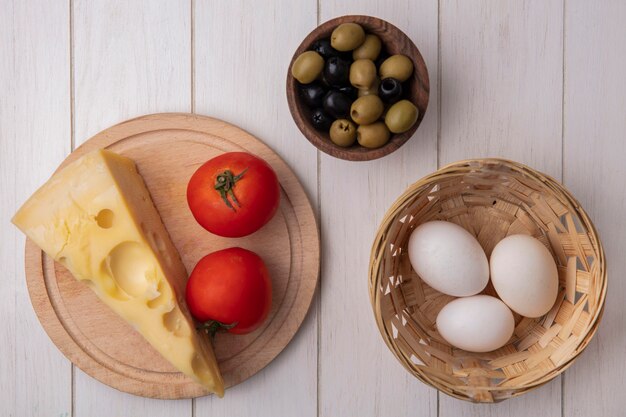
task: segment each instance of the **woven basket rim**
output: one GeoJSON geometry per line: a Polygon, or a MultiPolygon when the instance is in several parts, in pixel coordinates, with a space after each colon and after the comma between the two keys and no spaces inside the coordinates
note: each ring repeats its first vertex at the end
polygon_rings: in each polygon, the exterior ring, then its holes
{"type": "Polygon", "coordinates": [[[383,237],[389,227],[396,219],[396,214],[406,201],[436,180],[456,175],[459,170],[471,170],[473,164],[478,171],[488,165],[500,165],[540,182],[552,192],[563,197],[562,203],[570,210],[576,213],[585,228],[593,245],[599,267],[598,278],[601,282],[601,288],[597,296],[598,306],[587,326],[572,356],[565,362],[530,383],[514,388],[484,387],[489,390],[513,391],[511,397],[519,396],[548,382],[570,367],[588,345],[596,332],[604,311],[608,280],[605,253],[598,231],[589,216],[576,198],[561,183],[550,176],[526,165],[512,160],[494,157],[486,158],[471,158],[450,163],[423,177],[411,185],[397,198],[386,212],[377,230],[371,250],[368,276],[368,289],[376,323],[386,344],[395,356],[409,372],[423,382],[451,396],[468,401],[472,400],[446,382],[434,380],[414,365],[400,351],[384,321],[380,312],[380,293],[378,285],[382,278],[379,273],[379,265],[382,258],[380,249],[383,242],[383,237]]]}

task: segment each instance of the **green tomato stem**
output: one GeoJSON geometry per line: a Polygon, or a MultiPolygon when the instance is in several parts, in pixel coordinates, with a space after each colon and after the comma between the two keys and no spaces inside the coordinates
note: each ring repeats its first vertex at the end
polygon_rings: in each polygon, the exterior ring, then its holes
{"type": "Polygon", "coordinates": [[[243,176],[248,169],[247,168],[237,175],[234,175],[232,171],[227,170],[217,176],[215,185],[214,186],[215,190],[217,190],[227,207],[236,212],[235,206],[228,200],[229,195],[237,207],[241,207],[241,205],[236,197],[234,193],[234,189],[235,185],[243,176]]]}
{"type": "Polygon", "coordinates": [[[218,331],[226,331],[235,327],[239,322],[234,322],[229,324],[223,323],[216,320],[209,320],[197,326],[196,329],[200,331],[206,331],[213,340],[215,335],[218,331]]]}

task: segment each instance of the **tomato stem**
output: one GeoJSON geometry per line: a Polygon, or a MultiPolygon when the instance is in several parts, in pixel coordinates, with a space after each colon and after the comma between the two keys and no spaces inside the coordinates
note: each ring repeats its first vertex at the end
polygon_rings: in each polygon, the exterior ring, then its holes
{"type": "Polygon", "coordinates": [[[217,175],[216,182],[214,186],[215,190],[219,192],[222,199],[227,206],[231,209],[236,212],[235,208],[228,198],[230,196],[233,202],[239,207],[241,206],[235,195],[233,190],[235,186],[236,182],[240,180],[248,169],[247,168],[237,175],[234,175],[232,171],[226,169],[222,174],[217,175]]]}
{"type": "Polygon", "coordinates": [[[216,320],[209,320],[197,326],[196,329],[200,331],[206,331],[209,336],[213,339],[218,331],[226,331],[233,328],[237,326],[238,322],[234,322],[229,324],[223,323],[216,320]]]}

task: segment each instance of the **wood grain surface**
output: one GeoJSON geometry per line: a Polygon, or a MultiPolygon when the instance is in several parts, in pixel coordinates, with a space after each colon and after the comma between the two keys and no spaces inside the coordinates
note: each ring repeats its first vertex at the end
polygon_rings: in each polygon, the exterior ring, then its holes
{"type": "Polygon", "coordinates": [[[626,172],[623,166],[625,122],[626,10],[621,0],[594,2],[575,0],[520,1],[400,0],[266,0],[261,8],[246,0],[173,0],[36,2],[32,0],[0,0],[0,209],[0,260],[7,279],[0,281],[0,313],[5,320],[0,328],[0,395],[2,416],[108,417],[197,416],[462,416],[615,417],[625,411],[626,299],[623,276],[626,268],[621,251],[626,244],[622,215],[626,192],[626,172]],[[44,181],[76,144],[113,124],[145,113],[195,111],[234,123],[266,142],[293,168],[317,210],[322,236],[321,291],[301,330],[278,358],[254,377],[228,391],[224,400],[208,397],[196,400],[152,400],[117,392],[71,366],[43,332],[29,303],[23,272],[23,239],[8,221],[19,205],[44,181]],[[525,163],[564,181],[594,219],[607,253],[609,285],[605,315],[592,344],[558,380],[529,394],[494,406],[470,405],[448,398],[409,376],[385,346],[376,329],[367,294],[367,265],[374,232],[388,207],[408,185],[445,163],[480,156],[503,156],[525,163]],[[323,21],[346,14],[366,14],[389,21],[408,35],[419,48],[428,67],[431,89],[428,109],[419,130],[401,149],[374,162],[346,162],[321,154],[301,135],[289,113],[284,87],[287,68],[294,51],[307,34],[323,21]]]}
{"type": "Polygon", "coordinates": [[[10,222],[11,217],[28,196],[40,186],[70,150],[70,85],[69,11],[67,4],[0,1],[0,125],[0,235],[4,239],[0,245],[0,263],[4,278],[0,280],[0,316],[4,319],[0,329],[0,414],[10,416],[62,415],[70,411],[72,406],[72,388],[71,365],[51,342],[39,324],[30,304],[24,274],[23,235],[10,222]]]}
{"type": "Polygon", "coordinates": [[[351,161],[365,161],[381,158],[396,150],[412,137],[423,119],[427,109],[430,89],[428,70],[419,49],[407,35],[395,26],[384,20],[370,16],[349,15],[331,19],[320,25],[308,34],[295,51],[288,68],[286,86],[286,92],[290,111],[296,124],[304,136],[317,148],[332,156],[351,161]],[[410,78],[406,81],[404,97],[414,103],[418,110],[418,118],[411,128],[405,132],[392,135],[388,143],[379,148],[371,149],[361,146],[357,143],[350,147],[340,147],[332,142],[328,132],[322,132],[316,129],[310,120],[311,111],[298,95],[298,84],[291,72],[292,65],[299,55],[310,49],[313,43],[321,39],[329,39],[334,29],[343,23],[356,23],[362,26],[366,33],[375,35],[379,37],[386,53],[390,55],[401,54],[407,56],[413,61],[414,69],[410,78]]]}
{"type": "MultiPolygon", "coordinates": [[[[524,163],[559,180],[562,178],[562,128],[562,3],[557,1],[535,2],[518,2],[513,0],[495,3],[488,1],[467,2],[461,1],[442,1],[440,10],[441,24],[440,52],[441,58],[441,117],[439,149],[439,162],[443,165],[465,158],[488,157],[500,157],[524,163]]],[[[515,398],[489,407],[461,402],[440,394],[440,417],[472,416],[476,417],[497,416],[524,417],[530,414],[537,417],[558,417],[561,409],[561,377],[519,398],[515,398]]]]}
{"type": "MultiPolygon", "coordinates": [[[[59,169],[91,151],[104,148],[128,157],[135,162],[187,271],[191,271],[198,261],[208,253],[235,246],[252,250],[265,260],[272,280],[272,305],[268,319],[256,332],[243,336],[219,334],[213,344],[226,388],[239,384],[262,369],[284,349],[301,324],[311,304],[319,273],[319,237],[313,211],[301,186],[291,170],[271,149],[245,131],[216,119],[181,113],[167,113],[140,117],[109,128],[84,143],[65,160],[59,169]],[[271,221],[259,231],[245,238],[229,239],[207,233],[197,223],[188,209],[185,195],[188,179],[202,163],[220,154],[234,151],[244,151],[258,156],[270,164],[280,179],[281,191],[280,209],[271,221]]],[[[79,368],[100,381],[119,390],[151,398],[173,399],[203,396],[207,391],[176,370],[131,327],[98,300],[93,292],[45,254],[31,242],[26,242],[26,280],[33,305],[43,327],[60,350],[79,368]]]]}
{"type": "Polygon", "coordinates": [[[623,159],[626,154],[626,81],[623,76],[626,72],[626,3],[617,0],[595,5],[576,0],[567,2],[565,10],[565,40],[564,129],[564,183],[579,199],[595,222],[607,253],[609,282],[603,322],[594,338],[581,358],[563,377],[563,415],[580,417],[589,416],[620,416],[626,413],[626,311],[626,258],[623,254],[625,245],[626,223],[622,220],[623,210],[626,205],[626,166],[623,159]]]}

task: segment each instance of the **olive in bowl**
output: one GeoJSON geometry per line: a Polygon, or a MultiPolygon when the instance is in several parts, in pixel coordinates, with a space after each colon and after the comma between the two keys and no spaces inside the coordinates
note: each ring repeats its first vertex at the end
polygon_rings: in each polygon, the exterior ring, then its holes
{"type": "Polygon", "coordinates": [[[307,51],[298,56],[292,67],[291,73],[296,80],[303,84],[307,84],[312,82],[319,77],[324,67],[324,61],[320,54],[313,51],[307,51]]]}
{"type": "Polygon", "coordinates": [[[314,109],[311,115],[311,120],[314,127],[319,130],[328,130],[333,122],[333,118],[329,115],[321,108],[316,108],[318,109],[314,109]]]}
{"type": "Polygon", "coordinates": [[[349,80],[351,85],[358,89],[369,89],[374,82],[377,76],[377,69],[373,61],[369,59],[357,59],[351,64],[349,74],[349,80]]]}
{"type": "Polygon", "coordinates": [[[315,108],[323,106],[323,99],[327,92],[323,85],[319,82],[313,82],[313,83],[301,85],[299,87],[299,97],[304,103],[310,107],[315,108]]]}
{"type": "Polygon", "coordinates": [[[398,80],[394,78],[390,77],[382,80],[379,85],[378,90],[378,95],[382,101],[388,104],[392,104],[400,100],[403,94],[403,90],[402,83],[398,80]]]}
{"type": "Polygon", "coordinates": [[[400,54],[395,54],[383,61],[379,69],[379,73],[382,79],[391,77],[401,82],[406,81],[412,74],[414,69],[413,62],[407,56],[400,54]]]}
{"type": "MultiPolygon", "coordinates": [[[[332,156],[347,160],[362,161],[376,159],[395,151],[411,137],[422,121],[428,104],[429,90],[428,73],[422,57],[417,48],[405,34],[393,25],[380,19],[367,16],[343,16],[323,23],[307,36],[294,53],[287,76],[287,97],[290,111],[297,126],[308,140],[319,149],[332,156]],[[311,118],[312,112],[321,109],[307,103],[299,93],[300,84],[290,72],[297,57],[307,51],[315,52],[324,58],[324,68],[316,80],[327,90],[326,97],[343,97],[330,92],[341,93],[351,103],[347,116],[342,105],[337,111],[335,101],[322,104],[321,111],[332,119],[329,129],[320,129],[320,123],[314,124],[311,118]],[[418,110],[416,119],[409,128],[400,133],[394,133],[385,123],[385,115],[394,104],[407,99],[418,110]],[[382,79],[391,78],[388,71],[403,78],[407,75],[398,70],[397,58],[391,59],[381,73],[381,66],[396,54],[406,57],[411,61],[412,73],[400,83],[401,90],[388,82],[381,91],[382,79]],[[357,140],[336,141],[340,132],[332,127],[336,120],[348,133],[352,131],[347,122],[354,124],[357,140]],[[353,64],[361,60],[368,60],[355,66],[352,75],[350,70],[353,64]],[[352,117],[352,106],[357,103],[357,113],[352,117]],[[362,28],[363,34],[355,25],[341,26],[350,22],[362,28]],[[358,101],[372,95],[368,101],[358,101]],[[361,133],[359,142],[359,128],[361,133]]],[[[336,100],[340,104],[345,104],[346,100],[336,100]]]]}
{"type": "Polygon", "coordinates": [[[324,59],[328,59],[332,57],[341,57],[345,58],[346,54],[336,50],[332,47],[329,39],[321,39],[313,43],[311,49],[321,55],[324,59]]]}
{"type": "Polygon", "coordinates": [[[373,61],[377,60],[380,54],[382,48],[382,44],[380,38],[376,35],[372,34],[368,34],[365,38],[364,42],[357,48],[352,51],[352,56],[355,61],[359,59],[368,59],[373,61]]]}
{"type": "Polygon", "coordinates": [[[359,98],[352,103],[350,110],[350,118],[356,123],[360,125],[367,125],[373,123],[379,119],[383,113],[384,107],[382,100],[377,95],[366,95],[359,98]]]}
{"type": "Polygon", "coordinates": [[[325,82],[332,86],[338,87],[350,85],[349,81],[351,62],[340,57],[335,56],[326,60],[324,67],[324,78],[325,82]]]}
{"type": "Polygon", "coordinates": [[[379,148],[388,142],[390,137],[390,132],[385,123],[381,122],[377,122],[369,125],[360,125],[357,130],[357,140],[360,145],[367,148],[379,148]]]}
{"type": "Polygon", "coordinates": [[[347,117],[350,112],[350,110],[352,103],[352,99],[345,94],[339,91],[329,91],[325,96],[323,100],[323,107],[325,111],[336,119],[341,118],[347,117]]]}
{"type": "Polygon", "coordinates": [[[403,133],[410,129],[417,120],[420,111],[408,100],[402,100],[389,107],[385,116],[385,123],[390,131],[393,133],[403,133]]]}
{"type": "Polygon", "coordinates": [[[342,23],[335,28],[331,34],[330,41],[333,48],[340,51],[351,51],[362,45],[366,37],[363,27],[357,23],[352,22],[348,23],[342,23]]]}
{"type": "Polygon", "coordinates": [[[331,141],[337,145],[343,147],[348,147],[354,144],[356,140],[357,134],[357,130],[356,126],[352,121],[345,119],[336,119],[332,124],[329,131],[331,141]]]}

